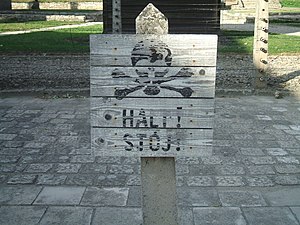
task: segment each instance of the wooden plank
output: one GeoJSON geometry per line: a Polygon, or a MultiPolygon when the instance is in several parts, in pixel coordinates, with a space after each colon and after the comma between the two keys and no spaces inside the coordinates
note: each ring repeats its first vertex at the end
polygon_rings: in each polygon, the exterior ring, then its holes
{"type": "Polygon", "coordinates": [[[91,66],[133,66],[137,67],[160,66],[209,66],[216,66],[217,42],[217,35],[162,35],[158,36],[150,35],[90,35],[91,49],[91,66]]]}
{"type": "Polygon", "coordinates": [[[120,101],[114,98],[91,98],[91,125],[99,127],[131,128],[146,127],[150,129],[155,128],[213,128],[214,106],[214,99],[196,99],[182,100],[178,101],[178,99],[167,99],[151,100],[145,101],[145,99],[124,99],[120,101]]]}
{"type": "Polygon", "coordinates": [[[131,67],[125,68],[115,68],[101,67],[95,68],[91,67],[91,82],[90,86],[91,92],[91,96],[110,97],[114,97],[121,99],[128,97],[161,98],[159,97],[188,98],[197,98],[201,97],[212,98],[215,94],[215,68],[210,67],[205,69],[201,67],[200,69],[194,68],[169,68],[165,67],[155,68],[146,68],[142,67],[136,68],[131,67]]]}
{"type": "Polygon", "coordinates": [[[153,129],[141,128],[137,129],[123,128],[92,128],[91,132],[92,141],[91,139],[93,153],[97,156],[124,156],[129,157],[133,156],[160,157],[171,157],[182,156],[189,157],[198,156],[202,154],[211,154],[213,129],[153,129]]]}
{"type": "Polygon", "coordinates": [[[140,68],[132,67],[91,67],[90,74],[91,79],[105,79],[120,78],[122,79],[128,77],[138,78],[142,76],[146,76],[153,77],[155,76],[160,77],[166,77],[170,76],[177,77],[195,77],[198,79],[215,79],[216,71],[215,67],[162,67],[158,68],[152,67],[138,67],[140,68]]]}

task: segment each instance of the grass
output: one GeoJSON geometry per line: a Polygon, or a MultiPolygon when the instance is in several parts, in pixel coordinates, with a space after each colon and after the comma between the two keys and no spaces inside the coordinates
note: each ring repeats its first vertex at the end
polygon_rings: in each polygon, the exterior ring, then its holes
{"type": "MultiPolygon", "coordinates": [[[[219,52],[224,53],[233,53],[248,54],[252,54],[253,48],[253,32],[241,31],[222,31],[220,38],[219,52]]],[[[283,54],[281,53],[289,54],[300,53],[300,36],[291,36],[280,34],[269,34],[269,54],[273,55],[278,54],[283,54]]]]}
{"type": "MultiPolygon", "coordinates": [[[[58,30],[57,31],[37,32],[28,34],[4,36],[0,36],[0,52],[7,53],[89,53],[89,34],[102,33],[102,26],[98,25],[93,26],[58,30]]],[[[218,47],[219,52],[226,53],[252,54],[253,40],[253,32],[239,31],[222,31],[220,35],[220,43],[218,47]]],[[[281,34],[269,34],[269,52],[271,55],[278,54],[289,54],[300,53],[300,36],[289,36],[281,34]]]]}
{"type": "Polygon", "coordinates": [[[18,35],[0,36],[0,52],[13,53],[89,53],[89,34],[102,33],[102,26],[98,25],[93,26],[83,27],[77,28],[57,30],[58,31],[37,32],[26,34],[18,35]]]}
{"type": "Polygon", "coordinates": [[[298,0],[281,0],[280,2],[283,7],[287,7],[300,8],[300,1],[298,0]]]}
{"type": "Polygon", "coordinates": [[[80,24],[80,22],[60,21],[36,21],[20,22],[13,20],[7,20],[9,21],[4,21],[0,22],[0,32],[19,31],[26,30],[43,28],[50,27],[65,25],[78,24],[80,24]]]}

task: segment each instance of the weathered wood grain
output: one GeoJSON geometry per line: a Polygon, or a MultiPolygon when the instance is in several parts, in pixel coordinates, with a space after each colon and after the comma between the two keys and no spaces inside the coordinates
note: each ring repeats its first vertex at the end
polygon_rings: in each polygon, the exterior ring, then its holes
{"type": "Polygon", "coordinates": [[[205,68],[201,67],[191,68],[186,67],[182,68],[174,67],[170,68],[166,67],[154,68],[156,67],[141,67],[137,68],[131,67],[126,68],[122,67],[93,67],[91,70],[91,96],[103,96],[112,97],[114,96],[121,99],[127,97],[139,97],[152,98],[163,97],[186,98],[193,97],[191,98],[204,97],[214,97],[215,91],[215,67],[210,67],[205,68]]]}
{"type": "Polygon", "coordinates": [[[138,67],[159,66],[165,66],[163,58],[154,62],[149,60],[150,59],[141,60],[136,64],[133,65],[132,60],[133,49],[138,46],[138,54],[145,55],[151,53],[148,47],[152,45],[158,47],[164,51],[166,48],[172,59],[169,66],[215,66],[216,64],[217,35],[173,35],[159,35],[161,36],[153,35],[90,35],[91,51],[91,66],[122,66],[126,67],[134,66],[138,67]]]}
{"type": "Polygon", "coordinates": [[[158,157],[193,156],[198,156],[202,154],[211,154],[212,144],[212,129],[146,129],[141,128],[137,129],[119,128],[120,129],[112,128],[92,128],[92,149],[94,154],[99,156],[124,156],[128,157],[135,156],[145,156],[149,157],[153,156],[158,157]]]}
{"type": "Polygon", "coordinates": [[[91,125],[98,127],[111,127],[120,128],[124,127],[131,128],[146,127],[150,129],[157,128],[213,128],[214,104],[214,99],[191,99],[187,100],[169,99],[155,99],[146,101],[144,98],[131,99],[124,99],[120,101],[114,98],[91,98],[91,125]]]}

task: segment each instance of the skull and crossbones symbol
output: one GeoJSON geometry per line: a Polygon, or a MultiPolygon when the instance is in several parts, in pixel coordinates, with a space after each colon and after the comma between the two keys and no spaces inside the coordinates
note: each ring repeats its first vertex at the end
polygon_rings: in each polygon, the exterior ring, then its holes
{"type": "MultiPolygon", "coordinates": [[[[161,89],[165,89],[179,93],[184,97],[190,97],[194,91],[190,87],[178,88],[170,86],[164,83],[172,81],[176,79],[184,77],[189,78],[195,74],[188,68],[182,68],[174,75],[168,75],[172,60],[172,54],[170,50],[166,44],[160,41],[150,40],[145,40],[137,43],[131,53],[131,58],[132,66],[136,67],[135,72],[138,76],[134,81],[137,85],[131,88],[117,88],[115,91],[115,95],[117,99],[122,99],[131,93],[139,90],[143,90],[144,94],[151,96],[160,94],[161,89]],[[141,65],[145,64],[146,60],[148,65],[150,63],[154,67],[138,67],[139,63],[141,65]]],[[[115,69],[112,73],[112,77],[117,79],[120,78],[129,78],[131,77],[119,69],[115,69]]]]}

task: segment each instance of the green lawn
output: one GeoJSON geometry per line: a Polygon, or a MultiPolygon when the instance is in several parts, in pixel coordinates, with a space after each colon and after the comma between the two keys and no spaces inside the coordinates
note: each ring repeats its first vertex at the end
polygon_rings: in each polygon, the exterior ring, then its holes
{"type": "Polygon", "coordinates": [[[9,20],[11,21],[5,21],[0,22],[0,32],[17,31],[27,30],[34,29],[50,27],[65,25],[76,24],[80,24],[80,22],[76,22],[60,21],[36,21],[20,22],[9,20]]]}
{"type": "Polygon", "coordinates": [[[300,9],[300,1],[298,0],[281,0],[280,2],[283,7],[292,7],[297,8],[299,7],[300,9]]]}
{"type": "MultiPolygon", "coordinates": [[[[59,30],[55,31],[37,32],[28,34],[4,36],[0,36],[0,52],[21,53],[89,53],[89,34],[102,33],[102,26],[98,25],[93,26],[59,30]]],[[[229,53],[252,54],[253,40],[253,32],[231,31],[222,31],[219,37],[220,41],[218,49],[222,53],[229,53]]],[[[280,34],[269,34],[269,54],[287,54],[300,53],[300,36],[289,36],[280,34]]]]}
{"type": "MultiPolygon", "coordinates": [[[[248,54],[252,54],[253,48],[253,32],[237,31],[222,31],[220,38],[219,52],[224,53],[235,53],[248,54]]],[[[279,54],[283,53],[287,54],[300,53],[300,36],[291,36],[280,34],[269,34],[269,54],[279,54]]]]}
{"type": "Polygon", "coordinates": [[[89,34],[102,33],[102,26],[98,25],[93,26],[83,27],[77,28],[57,30],[58,31],[36,32],[27,34],[15,35],[4,36],[0,36],[0,52],[23,53],[89,53],[89,34]]]}

